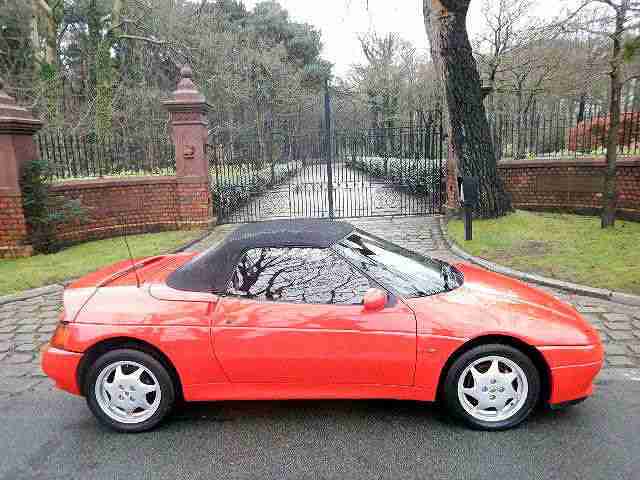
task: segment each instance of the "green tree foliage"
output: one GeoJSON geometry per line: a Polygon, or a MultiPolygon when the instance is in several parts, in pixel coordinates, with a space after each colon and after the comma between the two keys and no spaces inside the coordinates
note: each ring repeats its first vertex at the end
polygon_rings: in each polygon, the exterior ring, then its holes
{"type": "Polygon", "coordinates": [[[239,2],[227,1],[208,4],[195,18],[194,27],[188,34],[188,42],[195,47],[189,57],[189,62],[194,68],[197,83],[203,90],[211,106],[210,121],[212,133],[233,145],[236,140],[242,142],[256,140],[265,160],[269,160],[275,148],[291,135],[300,135],[317,128],[321,112],[319,92],[331,69],[331,65],[320,57],[321,46],[320,33],[310,25],[292,21],[286,11],[276,1],[259,2],[252,11],[244,10],[239,2]]]}
{"type": "Polygon", "coordinates": [[[13,0],[0,0],[0,75],[16,87],[25,81],[29,83],[33,81],[34,65],[33,51],[30,39],[29,23],[23,20],[30,17],[31,13],[28,2],[17,2],[13,0]]]}
{"type": "Polygon", "coordinates": [[[258,135],[262,141],[284,125],[309,125],[302,119],[316,111],[316,96],[332,65],[320,58],[321,34],[314,26],[293,21],[286,10],[274,1],[260,2],[250,11],[238,0],[208,0],[195,2],[187,0],[75,0],[14,2],[10,0],[0,0],[0,26],[0,72],[15,89],[20,87],[24,93],[20,98],[33,105],[50,127],[64,127],[67,131],[103,139],[118,135],[133,140],[167,135],[166,115],[160,103],[175,87],[180,67],[185,64],[193,66],[196,81],[212,107],[210,119],[213,131],[233,137],[258,135]],[[51,39],[47,26],[52,18],[57,25],[54,33],[56,62],[41,62],[42,66],[34,70],[34,54],[43,60],[50,51],[51,39]],[[29,20],[36,11],[39,39],[34,45],[29,20]]]}
{"type": "Polygon", "coordinates": [[[20,184],[22,192],[23,209],[27,223],[29,239],[35,250],[40,253],[51,253],[59,247],[56,237],[56,230],[58,226],[75,221],[81,221],[85,219],[86,213],[78,200],[70,200],[52,196],[50,192],[50,173],[48,163],[42,160],[34,160],[22,165],[20,184]]]}

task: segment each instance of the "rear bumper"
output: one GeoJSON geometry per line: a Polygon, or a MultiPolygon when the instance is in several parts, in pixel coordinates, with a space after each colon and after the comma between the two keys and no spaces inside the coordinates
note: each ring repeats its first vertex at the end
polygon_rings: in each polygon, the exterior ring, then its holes
{"type": "Polygon", "coordinates": [[[584,399],[592,394],[594,390],[593,382],[603,365],[604,355],[601,343],[587,346],[563,347],[543,347],[539,349],[550,367],[551,379],[549,403],[553,406],[565,404],[569,404],[574,401],[584,399]]]}
{"type": "Polygon", "coordinates": [[[82,358],[83,354],[54,348],[47,344],[41,351],[41,365],[44,373],[52,379],[57,387],[72,394],[81,395],[77,380],[77,375],[78,367],[82,358]]]}

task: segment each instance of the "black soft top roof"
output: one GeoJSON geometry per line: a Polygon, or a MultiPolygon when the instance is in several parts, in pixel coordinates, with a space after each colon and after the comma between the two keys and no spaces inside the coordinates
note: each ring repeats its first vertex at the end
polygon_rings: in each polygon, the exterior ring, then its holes
{"type": "Polygon", "coordinates": [[[243,253],[250,249],[271,247],[276,248],[298,247],[317,248],[328,248],[352,232],[354,228],[350,223],[325,220],[274,220],[248,224],[237,228],[219,245],[205,250],[168,276],[167,284],[174,289],[203,292],[225,292],[232,273],[243,253]]]}

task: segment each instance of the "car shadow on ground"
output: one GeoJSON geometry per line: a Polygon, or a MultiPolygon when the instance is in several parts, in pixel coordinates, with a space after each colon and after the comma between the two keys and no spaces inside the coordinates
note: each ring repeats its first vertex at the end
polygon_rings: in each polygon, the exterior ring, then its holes
{"type": "MultiPolygon", "coordinates": [[[[213,402],[192,402],[179,404],[164,423],[164,428],[170,429],[192,423],[197,424],[239,422],[262,423],[265,419],[282,424],[295,424],[300,422],[321,424],[327,422],[335,424],[343,423],[349,425],[376,423],[402,426],[410,424],[414,427],[421,425],[427,428],[468,430],[463,424],[451,418],[443,406],[437,403],[393,400],[284,400],[282,401],[235,401],[213,402]]],[[[557,410],[552,410],[546,406],[538,406],[525,424],[538,426],[545,428],[558,422],[573,421],[575,416],[580,416],[580,406],[557,410]]]]}
{"type": "Polygon", "coordinates": [[[213,402],[196,402],[182,403],[176,407],[169,421],[176,422],[184,422],[205,420],[223,422],[234,421],[251,418],[257,419],[266,417],[283,421],[289,420],[330,417],[337,420],[341,417],[348,418],[365,418],[383,420],[426,417],[440,421],[446,421],[446,414],[439,405],[432,403],[424,403],[408,401],[384,400],[283,400],[279,401],[235,401],[213,402]]]}

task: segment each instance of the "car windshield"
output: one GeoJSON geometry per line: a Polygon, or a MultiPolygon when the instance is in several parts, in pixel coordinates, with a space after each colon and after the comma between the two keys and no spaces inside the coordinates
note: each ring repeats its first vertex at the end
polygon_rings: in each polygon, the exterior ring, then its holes
{"type": "Polygon", "coordinates": [[[360,231],[356,231],[334,246],[337,251],[355,264],[381,284],[385,285],[406,297],[419,297],[431,295],[451,290],[458,287],[462,284],[462,274],[458,270],[446,263],[438,260],[427,258],[409,251],[396,245],[360,231]]]}

